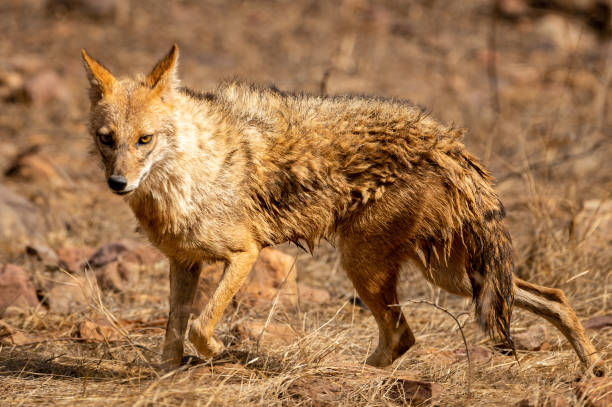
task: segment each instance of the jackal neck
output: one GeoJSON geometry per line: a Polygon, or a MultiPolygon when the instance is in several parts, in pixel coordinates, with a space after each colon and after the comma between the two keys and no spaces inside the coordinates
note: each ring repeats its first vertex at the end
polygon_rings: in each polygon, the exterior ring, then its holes
{"type": "Polygon", "coordinates": [[[176,99],[174,108],[175,132],[172,136],[172,141],[167,143],[161,159],[153,164],[148,175],[128,201],[135,215],[151,239],[155,241],[167,236],[189,235],[206,223],[207,218],[212,221],[227,217],[227,212],[234,202],[232,179],[224,163],[228,148],[225,137],[218,134],[220,127],[205,104],[195,104],[186,97],[176,99]]]}

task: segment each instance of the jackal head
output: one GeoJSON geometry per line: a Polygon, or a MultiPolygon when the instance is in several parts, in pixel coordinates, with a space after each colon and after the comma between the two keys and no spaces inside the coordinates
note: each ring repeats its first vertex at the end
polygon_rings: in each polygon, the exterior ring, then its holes
{"type": "Polygon", "coordinates": [[[94,142],[105,168],[108,185],[117,194],[124,195],[135,191],[167,153],[173,142],[175,127],[173,113],[173,96],[178,86],[176,74],[178,48],[175,44],[168,54],[158,62],[149,75],[132,78],[115,78],[105,67],[82,50],[82,57],[91,86],[90,91],[91,107],[89,123],[89,131],[94,138],[94,142]]]}

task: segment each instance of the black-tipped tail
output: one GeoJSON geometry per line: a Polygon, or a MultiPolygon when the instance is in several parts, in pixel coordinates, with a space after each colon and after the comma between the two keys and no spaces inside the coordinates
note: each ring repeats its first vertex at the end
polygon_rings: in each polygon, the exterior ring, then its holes
{"type": "Polygon", "coordinates": [[[485,225],[478,225],[481,227],[469,227],[464,237],[469,253],[466,266],[471,280],[477,320],[482,328],[493,338],[498,338],[505,342],[514,352],[515,348],[510,332],[510,322],[513,308],[514,292],[513,277],[514,267],[511,240],[509,235],[499,219],[488,219],[485,225]]]}

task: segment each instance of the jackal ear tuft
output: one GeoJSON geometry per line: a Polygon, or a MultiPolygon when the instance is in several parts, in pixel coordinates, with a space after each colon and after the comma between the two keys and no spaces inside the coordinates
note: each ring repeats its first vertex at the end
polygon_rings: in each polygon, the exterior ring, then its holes
{"type": "Polygon", "coordinates": [[[117,80],[101,63],[90,57],[84,49],[82,49],[81,53],[85,68],[91,85],[90,92],[90,97],[92,104],[96,104],[103,96],[111,92],[112,89],[117,80]]]}
{"type": "Polygon", "coordinates": [[[174,44],[168,54],[158,62],[151,72],[146,78],[145,81],[156,93],[161,94],[172,90],[178,88],[179,82],[177,74],[178,50],[178,46],[174,44]]]}

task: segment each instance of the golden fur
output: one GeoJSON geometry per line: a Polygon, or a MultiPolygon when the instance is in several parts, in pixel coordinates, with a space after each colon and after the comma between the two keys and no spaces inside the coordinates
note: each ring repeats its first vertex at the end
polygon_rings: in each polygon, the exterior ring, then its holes
{"type": "Polygon", "coordinates": [[[512,345],[509,327],[513,303],[546,317],[567,336],[585,367],[595,364],[596,352],[561,291],[528,284],[513,276],[511,240],[503,224],[504,209],[492,187],[492,179],[476,158],[467,152],[461,142],[462,131],[438,123],[422,111],[402,101],[347,96],[329,98],[283,92],[232,81],[221,84],[214,92],[202,94],[180,87],[176,74],[178,49],[175,45],[147,76],[119,79],[82,51],[91,84],[90,128],[108,175],[124,177],[126,199],[151,241],[170,258],[170,313],[162,357],[165,367],[177,367],[182,358],[184,336],[202,262],[224,260],[227,270],[204,311],[193,321],[188,337],[204,356],[214,356],[224,347],[213,335],[214,328],[263,247],[290,241],[312,250],[320,239],[336,240],[342,255],[342,263],[361,298],[370,307],[379,327],[379,345],[366,362],[386,367],[413,345],[415,339],[400,309],[388,305],[397,303],[396,286],[400,266],[412,260],[429,280],[455,294],[473,297],[479,324],[512,345]],[[151,142],[141,143],[143,135],[153,135],[151,142]],[[101,142],[111,137],[111,144],[101,142]]]}

